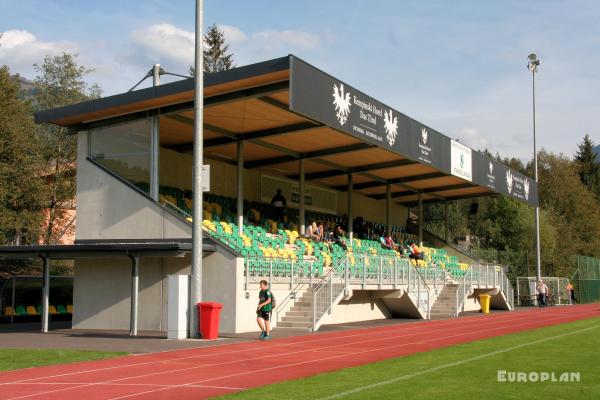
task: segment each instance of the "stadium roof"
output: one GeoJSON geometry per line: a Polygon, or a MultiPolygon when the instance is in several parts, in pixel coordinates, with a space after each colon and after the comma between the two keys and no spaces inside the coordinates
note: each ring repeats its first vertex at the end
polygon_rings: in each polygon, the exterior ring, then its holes
{"type": "MultiPolygon", "coordinates": [[[[192,244],[190,239],[180,239],[116,240],[83,240],[71,245],[33,245],[11,246],[0,246],[0,259],[18,259],[35,258],[43,256],[53,259],[72,259],[88,257],[138,256],[143,257],[163,257],[167,256],[176,257],[182,256],[192,251],[192,244]]],[[[205,241],[203,248],[203,253],[211,253],[215,251],[214,243],[205,241]]]]}
{"type": "MultiPolygon", "coordinates": [[[[424,203],[500,194],[534,205],[538,202],[537,183],[531,179],[407,116],[291,55],[205,76],[204,156],[233,164],[237,162],[236,143],[244,140],[244,168],[258,169],[268,174],[298,179],[300,159],[305,159],[306,181],[341,191],[347,190],[347,174],[352,173],[354,191],[378,199],[386,198],[386,184],[392,184],[392,199],[399,204],[413,205],[421,192],[424,203]]],[[[193,78],[36,113],[36,122],[46,122],[81,130],[156,114],[164,116],[160,121],[161,145],[182,152],[191,152],[193,137],[193,78]]]]}

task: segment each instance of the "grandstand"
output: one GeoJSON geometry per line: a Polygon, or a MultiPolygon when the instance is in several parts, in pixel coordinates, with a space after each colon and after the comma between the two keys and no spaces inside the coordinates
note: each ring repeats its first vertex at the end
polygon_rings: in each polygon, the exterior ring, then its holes
{"type": "MultiPolygon", "coordinates": [[[[273,322],[280,327],[315,330],[324,324],[397,317],[428,318],[455,316],[464,311],[478,309],[478,293],[492,294],[492,308],[513,309],[513,291],[502,266],[483,265],[442,245],[423,242],[422,204],[493,195],[505,195],[532,205],[538,203],[536,182],[406,116],[292,55],[205,76],[204,159],[210,167],[210,189],[204,196],[203,227],[206,241],[202,289],[204,300],[223,302],[220,333],[256,331],[254,311],[260,279],[267,279],[278,300],[273,322]],[[287,200],[287,211],[282,219],[274,216],[269,202],[278,188],[287,200]],[[325,223],[325,241],[315,242],[304,235],[306,225],[314,221],[325,223]],[[409,243],[417,242],[425,256],[420,261],[408,258],[409,243]],[[347,234],[338,241],[326,240],[337,225],[343,226],[347,234]],[[381,236],[392,235],[398,247],[383,246],[381,236]],[[407,221],[417,218],[416,228],[407,221]]],[[[185,80],[37,113],[35,121],[69,127],[78,138],[76,244],[98,245],[97,256],[75,257],[73,328],[116,329],[167,331],[169,275],[190,274],[190,249],[182,245],[168,255],[148,248],[144,258],[137,261],[135,249],[121,248],[121,253],[102,253],[102,243],[166,242],[190,244],[192,217],[193,80],[185,80]]]]}

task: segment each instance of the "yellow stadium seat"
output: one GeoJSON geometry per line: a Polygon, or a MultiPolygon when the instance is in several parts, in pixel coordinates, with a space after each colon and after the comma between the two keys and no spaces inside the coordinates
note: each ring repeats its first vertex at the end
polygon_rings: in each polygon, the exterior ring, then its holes
{"type": "Polygon", "coordinates": [[[31,306],[27,306],[26,311],[27,311],[27,315],[34,316],[40,315],[39,314],[35,308],[36,307],[31,306]]]}
{"type": "Polygon", "coordinates": [[[52,315],[57,315],[58,313],[55,306],[54,305],[50,305],[48,309],[49,314],[52,315]]]}
{"type": "Polygon", "coordinates": [[[66,309],[69,314],[73,314],[73,305],[67,305],[66,309]]]}
{"type": "Polygon", "coordinates": [[[10,316],[14,316],[15,314],[13,307],[9,306],[6,306],[4,310],[4,315],[8,317],[10,316]]]}

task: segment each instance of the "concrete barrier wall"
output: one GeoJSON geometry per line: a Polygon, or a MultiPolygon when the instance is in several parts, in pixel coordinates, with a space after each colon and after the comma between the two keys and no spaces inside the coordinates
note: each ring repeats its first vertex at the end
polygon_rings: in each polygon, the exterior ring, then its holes
{"type": "Polygon", "coordinates": [[[325,324],[332,324],[347,323],[370,320],[391,318],[391,313],[381,299],[374,298],[371,291],[353,291],[351,299],[343,300],[333,308],[332,312],[325,322],[325,324]]]}
{"type": "Polygon", "coordinates": [[[79,132],[78,137],[77,183],[77,216],[76,239],[148,239],[171,238],[191,238],[191,226],[131,188],[93,163],[87,160],[88,132],[79,132]]]}
{"type": "MultiPolygon", "coordinates": [[[[78,259],[75,264],[73,300],[74,307],[73,322],[73,329],[101,329],[130,330],[131,260],[125,257],[112,257],[102,258],[78,259]]],[[[178,258],[165,258],[153,257],[140,259],[139,305],[138,326],[139,330],[160,331],[166,331],[167,289],[167,283],[166,276],[172,274],[189,274],[190,268],[190,256],[178,258]]]]}

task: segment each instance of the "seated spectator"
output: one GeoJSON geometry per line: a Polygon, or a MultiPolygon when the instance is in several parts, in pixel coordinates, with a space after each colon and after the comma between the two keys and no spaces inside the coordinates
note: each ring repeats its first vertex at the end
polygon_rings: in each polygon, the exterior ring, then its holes
{"type": "Polygon", "coordinates": [[[347,250],[347,245],[345,244],[343,239],[345,235],[345,233],[340,225],[337,225],[334,231],[330,236],[329,242],[333,244],[334,243],[338,244],[339,245],[345,250],[347,250]]]}
{"type": "Polygon", "coordinates": [[[387,249],[394,250],[398,250],[398,245],[394,242],[393,238],[389,235],[384,235],[386,236],[382,236],[383,242],[382,241],[382,246],[387,249]]]}
{"type": "Polygon", "coordinates": [[[317,225],[317,229],[316,233],[319,237],[319,241],[323,241],[325,237],[325,228],[323,222],[319,221],[317,225]]]}
{"type": "Polygon", "coordinates": [[[417,260],[423,260],[424,258],[424,253],[420,251],[420,250],[416,244],[415,242],[412,242],[410,247],[411,253],[409,254],[409,258],[417,260]]]}
{"type": "Polygon", "coordinates": [[[307,238],[312,240],[316,242],[320,242],[322,240],[322,236],[323,235],[319,234],[319,229],[316,222],[314,221],[306,227],[306,231],[305,235],[307,238]]]}

